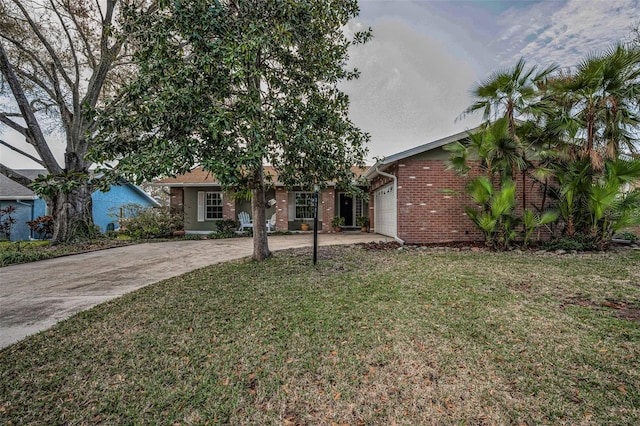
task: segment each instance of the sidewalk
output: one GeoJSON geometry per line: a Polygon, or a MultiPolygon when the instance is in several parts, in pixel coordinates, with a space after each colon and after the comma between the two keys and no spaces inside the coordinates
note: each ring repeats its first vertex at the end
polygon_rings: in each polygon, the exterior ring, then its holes
{"type": "MultiPolygon", "coordinates": [[[[233,238],[216,240],[190,240],[140,244],[63,257],[31,263],[0,268],[0,348],[5,347],[31,334],[44,330],[76,313],[158,281],[180,275],[204,266],[252,256],[252,238],[233,238]]],[[[375,241],[390,241],[391,238],[375,234],[365,234],[357,232],[319,234],[319,245],[336,245],[375,241]]],[[[272,252],[290,248],[313,247],[313,234],[269,236],[269,247],[272,252]]]]}

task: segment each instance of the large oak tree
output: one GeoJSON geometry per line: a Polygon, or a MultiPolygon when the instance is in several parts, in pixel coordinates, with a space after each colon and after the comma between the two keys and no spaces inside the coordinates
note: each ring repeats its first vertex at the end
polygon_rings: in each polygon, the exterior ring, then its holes
{"type": "MultiPolygon", "coordinates": [[[[353,183],[352,165],[363,165],[368,137],[348,119],[348,98],[338,87],[339,82],[358,77],[357,70],[347,70],[348,51],[352,45],[366,42],[371,31],[357,32],[347,38],[345,24],[359,13],[356,0],[228,0],[195,0],[189,2],[165,1],[157,14],[140,14],[131,8],[131,22],[137,23],[128,29],[140,47],[135,56],[139,75],[120,92],[112,105],[101,114],[100,141],[94,151],[94,158],[99,162],[117,161],[116,172],[125,176],[150,179],[162,174],[173,175],[186,172],[196,163],[213,173],[226,188],[251,191],[253,223],[265,223],[265,178],[262,165],[270,163],[278,170],[280,182],[307,188],[333,180],[347,187],[353,183]]],[[[255,226],[254,231],[254,259],[261,260],[270,255],[265,227],[255,226]]]]}
{"type": "MultiPolygon", "coordinates": [[[[0,0],[0,95],[12,101],[0,108],[0,124],[18,132],[37,154],[32,155],[15,142],[0,139],[2,147],[18,153],[42,166],[49,173],[34,186],[48,201],[54,221],[53,242],[68,241],[93,229],[91,202],[92,186],[87,172],[91,163],[84,157],[93,142],[89,136],[97,127],[90,113],[113,88],[120,84],[130,70],[126,65],[125,44],[126,38],[116,22],[121,3],[117,0],[89,1],[55,0],[0,0]],[[65,135],[66,148],[62,165],[57,161],[51,148],[52,138],[48,138],[47,131],[53,125],[65,135]]],[[[32,181],[0,161],[0,173],[24,185],[32,185],[32,181]]],[[[137,7],[147,10],[142,0],[137,2],[137,7]]]]}

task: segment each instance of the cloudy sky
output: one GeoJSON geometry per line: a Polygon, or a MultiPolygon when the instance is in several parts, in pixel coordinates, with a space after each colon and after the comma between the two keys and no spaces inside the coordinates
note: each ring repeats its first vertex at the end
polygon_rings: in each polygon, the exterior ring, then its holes
{"type": "MultiPolygon", "coordinates": [[[[368,160],[389,155],[474,127],[479,121],[478,116],[455,120],[472,101],[469,94],[475,82],[483,80],[494,70],[512,66],[523,55],[529,64],[573,66],[588,53],[605,49],[613,43],[630,36],[630,26],[640,21],[640,0],[360,0],[361,15],[348,25],[351,31],[371,27],[373,31],[373,40],[351,52],[351,63],[362,71],[361,78],[344,86],[351,99],[351,115],[356,124],[372,135],[368,160]]],[[[15,168],[36,167],[33,163],[18,161],[5,147],[0,152],[3,162],[15,168]]],[[[57,142],[56,151],[63,152],[63,143],[57,142]]],[[[13,138],[7,131],[2,138],[13,138]]]]}
{"type": "Polygon", "coordinates": [[[352,51],[351,62],[363,72],[360,79],[347,85],[344,90],[350,95],[352,120],[372,136],[369,159],[386,156],[474,127],[479,121],[479,117],[468,117],[455,121],[462,111],[473,102],[469,94],[475,82],[484,80],[492,71],[514,65],[522,55],[530,65],[548,66],[554,63],[566,67],[576,65],[588,53],[605,49],[615,42],[630,37],[630,26],[640,21],[640,0],[360,0],[361,14],[350,26],[352,30],[372,27],[374,39],[352,51]]]}

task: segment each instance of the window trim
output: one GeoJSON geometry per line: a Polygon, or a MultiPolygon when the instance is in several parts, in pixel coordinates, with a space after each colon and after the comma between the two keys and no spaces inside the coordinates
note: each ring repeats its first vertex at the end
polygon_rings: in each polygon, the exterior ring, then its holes
{"type": "Polygon", "coordinates": [[[293,220],[314,220],[313,214],[314,204],[314,193],[306,191],[296,191],[293,198],[294,202],[294,215],[293,220]],[[297,203],[299,194],[303,194],[306,195],[305,199],[307,200],[307,204],[303,205],[300,205],[300,207],[310,208],[311,213],[311,217],[298,217],[298,209],[299,205],[297,203]]]}
{"type": "Polygon", "coordinates": [[[197,191],[197,221],[200,222],[221,220],[224,219],[224,196],[222,191],[197,191]],[[219,210],[220,217],[210,217],[209,215],[208,208],[211,204],[208,203],[209,199],[208,194],[217,194],[219,199],[219,206],[213,205],[211,207],[217,207],[221,210],[219,210]]]}

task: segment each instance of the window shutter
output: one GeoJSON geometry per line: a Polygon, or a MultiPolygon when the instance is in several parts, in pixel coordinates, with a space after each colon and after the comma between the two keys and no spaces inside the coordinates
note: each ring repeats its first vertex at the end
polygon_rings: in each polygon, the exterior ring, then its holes
{"type": "Polygon", "coordinates": [[[198,200],[197,217],[197,221],[200,222],[204,222],[205,218],[205,192],[203,191],[198,191],[198,200]]]}

